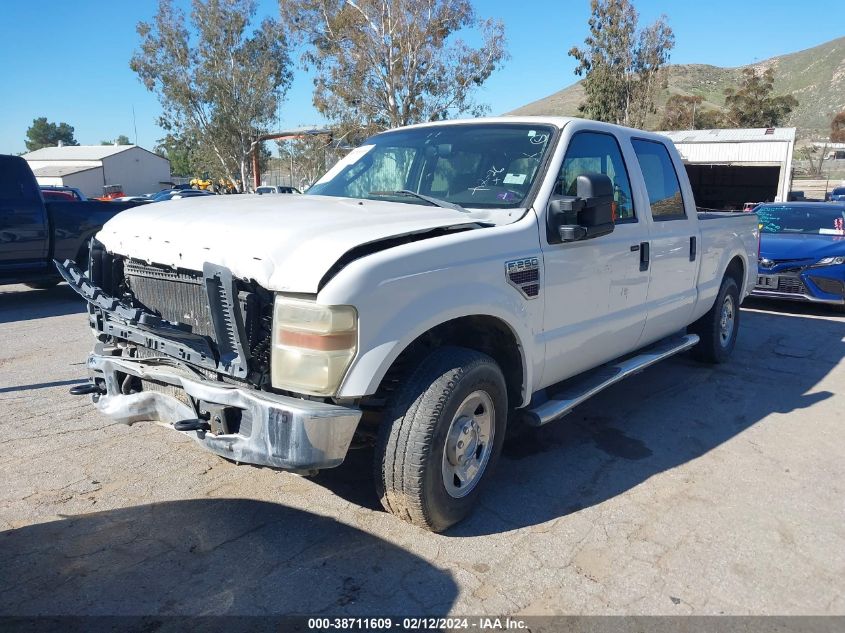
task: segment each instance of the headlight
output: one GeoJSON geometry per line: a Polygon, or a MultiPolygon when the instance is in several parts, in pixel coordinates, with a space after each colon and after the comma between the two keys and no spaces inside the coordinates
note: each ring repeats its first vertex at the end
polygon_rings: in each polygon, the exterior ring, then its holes
{"type": "Polygon", "coordinates": [[[827,257],[819,260],[814,266],[818,266],[839,265],[845,263],[845,256],[840,256],[838,257],[827,257]]]}
{"type": "Polygon", "coordinates": [[[334,394],[355,354],[357,343],[357,311],[351,306],[323,306],[307,300],[292,299],[277,295],[274,302],[273,339],[271,362],[271,382],[274,387],[306,394],[325,396],[334,394]]]}

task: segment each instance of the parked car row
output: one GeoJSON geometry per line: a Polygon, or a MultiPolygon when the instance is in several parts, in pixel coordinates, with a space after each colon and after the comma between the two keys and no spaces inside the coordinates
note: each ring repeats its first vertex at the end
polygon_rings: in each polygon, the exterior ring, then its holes
{"type": "MultiPolygon", "coordinates": [[[[742,301],[747,295],[845,305],[845,203],[765,203],[748,213],[698,213],[680,155],[666,137],[590,121],[550,117],[434,123],[378,134],[346,157],[304,195],[282,203],[264,197],[182,201],[168,210],[135,208],[98,227],[94,207],[74,226],[52,207],[37,195],[17,201],[18,192],[37,190],[26,162],[6,156],[17,180],[0,187],[25,213],[2,216],[25,224],[6,227],[16,273],[27,253],[42,276],[24,280],[36,284],[56,283],[44,273],[53,259],[64,280],[87,301],[97,343],[87,361],[91,382],[73,387],[73,394],[90,394],[102,412],[119,421],[158,420],[191,437],[208,450],[237,461],[308,473],[339,465],[352,444],[375,443],[377,494],[387,510],[426,529],[443,530],[468,514],[498,456],[509,418],[537,426],[553,421],[605,387],[664,358],[691,349],[701,361],[725,362],[736,344],[742,301]],[[393,156],[407,156],[407,170],[393,169],[393,156]]],[[[125,204],[138,206],[168,200],[214,196],[211,191],[170,189],[125,204]]],[[[259,196],[284,193],[283,188],[266,186],[259,196]]]]}

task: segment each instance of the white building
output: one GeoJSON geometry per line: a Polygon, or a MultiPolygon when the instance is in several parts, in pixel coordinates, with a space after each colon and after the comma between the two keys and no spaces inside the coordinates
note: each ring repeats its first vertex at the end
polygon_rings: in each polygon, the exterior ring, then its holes
{"type": "Polygon", "coordinates": [[[744,202],[787,201],[791,186],[792,158],[795,141],[795,128],[693,130],[661,132],[673,141],[685,163],[698,206],[713,209],[741,209],[744,202]]]}
{"type": "Polygon", "coordinates": [[[103,195],[105,186],[120,185],[125,195],[136,195],[157,191],[167,186],[171,179],[169,160],[135,145],[102,145],[98,146],[63,146],[42,148],[24,155],[40,185],[63,185],[79,188],[87,197],[98,197],[103,195]]]}

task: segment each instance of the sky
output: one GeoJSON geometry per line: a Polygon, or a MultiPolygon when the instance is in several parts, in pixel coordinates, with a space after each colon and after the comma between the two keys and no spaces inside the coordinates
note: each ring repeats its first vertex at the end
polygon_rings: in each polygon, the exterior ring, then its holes
{"type": "MultiPolygon", "coordinates": [[[[158,0],[3,0],[3,18],[0,22],[0,66],[3,76],[0,97],[0,154],[25,152],[25,133],[34,118],[45,115],[52,122],[66,122],[75,127],[75,138],[82,144],[96,144],[123,134],[150,150],[163,135],[156,123],[161,111],[156,97],[145,89],[127,65],[140,40],[135,31],[136,23],[153,18],[158,0]]],[[[672,63],[705,63],[720,66],[739,66],[778,55],[805,49],[845,35],[842,20],[823,17],[841,16],[841,0],[816,0],[808,11],[787,0],[710,0],[706,3],[672,0],[634,0],[643,25],[665,14],[677,40],[671,56],[672,63]]],[[[474,0],[478,16],[502,19],[506,28],[511,59],[478,91],[478,100],[489,105],[491,114],[500,114],[553,93],[576,81],[574,60],[566,54],[573,45],[581,45],[586,34],[590,0],[474,0]]],[[[279,128],[323,123],[311,102],[312,77],[297,66],[294,82],[277,116],[279,128]]],[[[259,16],[279,16],[278,4],[273,0],[259,0],[259,16]]],[[[176,0],[187,6],[190,0],[176,0]]]]}

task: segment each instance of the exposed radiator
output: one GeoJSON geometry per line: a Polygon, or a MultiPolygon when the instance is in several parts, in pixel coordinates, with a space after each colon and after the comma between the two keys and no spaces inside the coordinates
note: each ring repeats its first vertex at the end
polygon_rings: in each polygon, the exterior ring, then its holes
{"type": "MultiPolygon", "coordinates": [[[[215,334],[207,287],[215,288],[216,295],[212,298],[220,308],[224,307],[219,284],[207,284],[202,272],[179,269],[175,270],[134,260],[125,260],[124,265],[124,277],[138,307],[142,307],[168,321],[188,325],[193,333],[208,337],[217,351],[223,352],[232,347],[237,330],[225,319],[225,337],[222,350],[215,334]]],[[[272,294],[252,284],[237,281],[237,294],[233,308],[238,311],[243,323],[246,339],[243,346],[248,350],[251,379],[260,384],[263,374],[269,376],[270,340],[272,317],[272,294]]]]}
{"type": "Polygon", "coordinates": [[[136,300],[143,307],[169,321],[189,325],[193,333],[209,337],[216,343],[209,305],[202,273],[181,270],[175,271],[160,267],[151,266],[129,259],[124,265],[125,276],[136,300]]]}

